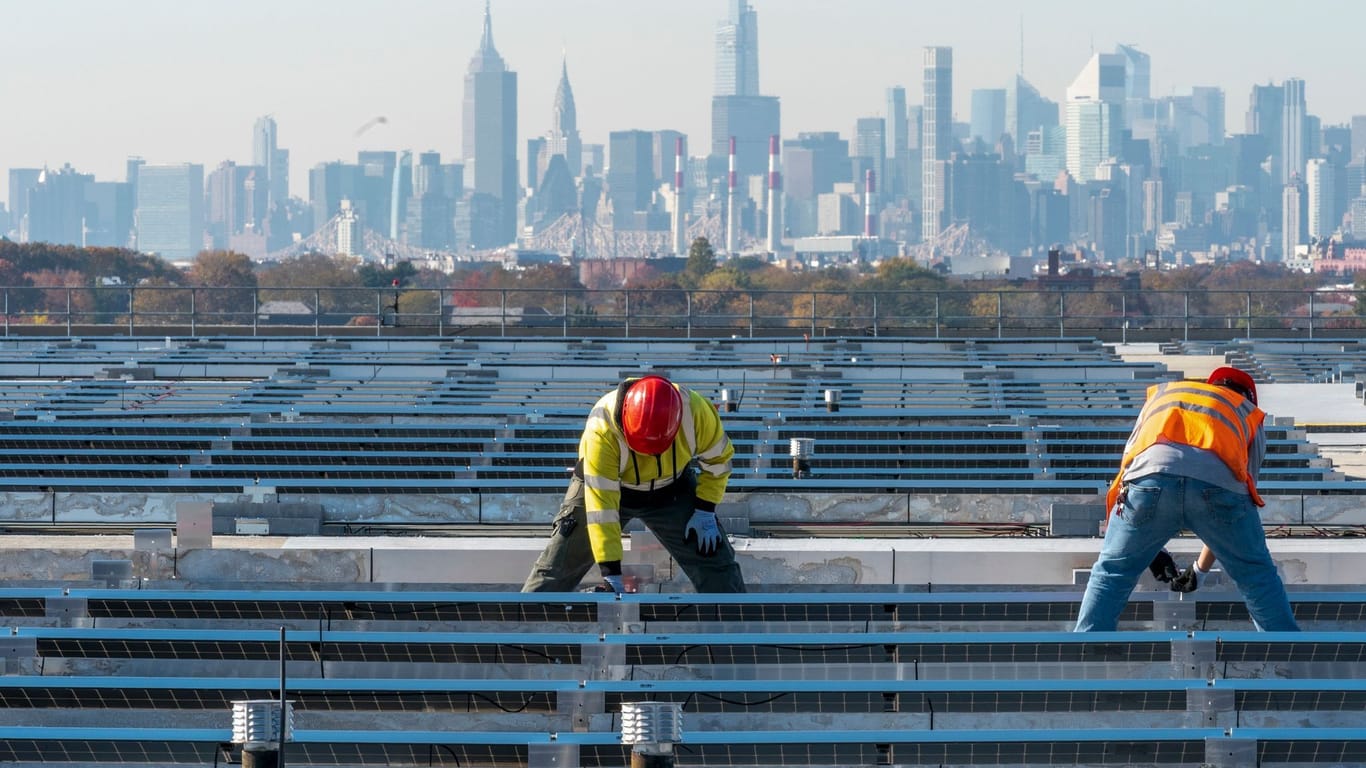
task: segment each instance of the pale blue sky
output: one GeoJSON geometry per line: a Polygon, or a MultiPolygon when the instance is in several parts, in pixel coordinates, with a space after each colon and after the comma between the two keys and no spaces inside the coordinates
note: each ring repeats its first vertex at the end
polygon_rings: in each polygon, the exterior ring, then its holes
{"type": "MultiPolygon", "coordinates": [[[[307,169],[320,161],[354,159],[357,149],[435,149],[451,160],[459,155],[463,75],[479,40],[484,0],[0,0],[0,168],[72,165],[103,180],[122,180],[127,155],[141,155],[150,162],[251,162],[251,127],[257,115],[275,114],[282,146],[291,150],[291,192],[306,197],[307,169]],[[354,131],[379,114],[388,119],[357,138],[354,131]]],[[[883,114],[885,87],[903,84],[910,104],[921,101],[920,49],[927,44],[954,47],[956,119],[967,121],[971,88],[1002,87],[1019,67],[1020,12],[1025,9],[1024,73],[1045,95],[1058,100],[1092,51],[1129,43],[1152,54],[1154,95],[1188,92],[1193,84],[1225,88],[1230,131],[1241,131],[1251,84],[1304,77],[1309,109],[1330,125],[1366,111],[1366,77],[1357,52],[1366,22],[1366,3],[1361,0],[1148,0],[1137,2],[1082,0],[937,0],[752,0],[759,17],[761,90],[782,98],[783,134],[832,129],[849,135],[857,117],[883,114]]],[[[674,128],[687,132],[694,155],[708,144],[715,27],[725,14],[725,0],[493,0],[495,46],[519,76],[519,132],[523,140],[546,132],[562,51],[566,52],[584,141],[605,142],[609,130],[674,128]]],[[[0,182],[0,199],[8,198],[7,182],[0,182]]]]}

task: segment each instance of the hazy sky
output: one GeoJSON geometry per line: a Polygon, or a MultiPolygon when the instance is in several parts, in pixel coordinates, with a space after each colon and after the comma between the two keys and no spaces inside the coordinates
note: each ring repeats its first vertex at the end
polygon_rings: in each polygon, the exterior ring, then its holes
{"type": "MultiPolygon", "coordinates": [[[[150,162],[196,162],[210,170],[225,159],[251,163],[251,130],[257,116],[273,113],[279,125],[280,145],[291,150],[291,192],[307,197],[307,169],[323,160],[354,160],[357,149],[437,150],[448,160],[459,157],[463,76],[480,39],[484,0],[0,0],[0,168],[71,165],[102,180],[123,180],[125,157],[138,154],[150,162]],[[388,119],[357,136],[355,131],[378,115],[388,119]]],[[[1188,93],[1193,84],[1225,88],[1229,131],[1241,131],[1251,84],[1304,77],[1309,110],[1329,125],[1366,111],[1366,78],[1358,54],[1366,13],[1363,0],[1145,0],[1139,3],[1086,0],[751,0],[758,13],[761,91],[781,97],[783,134],[830,129],[849,136],[857,117],[883,114],[885,88],[902,84],[912,105],[921,101],[920,51],[926,45],[953,46],[955,119],[967,121],[971,88],[1002,87],[1019,68],[1022,8],[1025,77],[1056,101],[1094,50],[1111,51],[1117,43],[1133,44],[1153,56],[1153,95],[1188,93]]],[[[493,0],[495,46],[519,77],[519,157],[526,138],[547,132],[562,53],[567,56],[584,141],[604,143],[610,130],[673,128],[688,133],[693,155],[708,146],[716,24],[726,16],[725,0],[493,0]]],[[[8,197],[7,177],[0,176],[0,200],[8,197]]]]}

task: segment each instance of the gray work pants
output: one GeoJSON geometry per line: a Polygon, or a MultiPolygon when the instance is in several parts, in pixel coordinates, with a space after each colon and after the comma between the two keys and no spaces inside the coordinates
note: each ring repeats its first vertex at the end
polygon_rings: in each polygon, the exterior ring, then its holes
{"type": "MultiPolygon", "coordinates": [[[[699,593],[738,593],[746,591],[733,548],[722,530],[722,540],[716,552],[709,556],[699,555],[692,540],[684,541],[684,530],[694,510],[695,479],[691,473],[686,473],[667,489],[649,494],[647,503],[629,507],[625,498],[619,511],[623,528],[630,520],[638,518],[652,531],[689,578],[699,593]]],[[[523,592],[572,592],[595,563],[587,529],[583,481],[576,476],[571,481],[552,527],[550,540],[536,562],[522,589],[523,592]]]]}

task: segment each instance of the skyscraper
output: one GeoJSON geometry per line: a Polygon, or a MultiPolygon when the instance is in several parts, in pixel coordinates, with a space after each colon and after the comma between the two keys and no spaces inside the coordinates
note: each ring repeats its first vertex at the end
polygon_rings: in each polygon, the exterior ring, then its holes
{"type": "Polygon", "coordinates": [[[974,89],[971,93],[970,138],[980,139],[989,151],[996,146],[1002,135],[1006,133],[1005,113],[1006,109],[1006,89],[974,89]]]}
{"type": "Polygon", "coordinates": [[[462,150],[472,185],[471,213],[470,244],[477,248],[487,248],[509,244],[515,240],[519,184],[517,174],[517,74],[508,69],[494,46],[491,27],[491,8],[486,0],[482,38],[478,49],[471,60],[465,77],[462,128],[462,150]]]}
{"type": "Polygon", "coordinates": [[[203,166],[196,164],[175,164],[159,165],[147,164],[140,168],[137,179],[137,207],[135,215],[138,251],[158,254],[165,258],[187,260],[197,255],[204,246],[204,179],[203,166]]]}
{"type": "Polygon", "coordinates": [[[1271,161],[1271,178],[1274,185],[1283,184],[1286,177],[1283,171],[1283,145],[1284,89],[1280,85],[1254,85],[1250,96],[1245,126],[1246,133],[1259,135],[1265,139],[1271,161]]]}
{"type": "Polygon", "coordinates": [[[760,96],[759,88],[757,14],[749,5],[748,0],[730,0],[728,18],[718,26],[716,38],[716,72],[714,96],[760,96]]]}
{"type": "Polygon", "coordinates": [[[1337,227],[1339,216],[1335,203],[1336,167],[1327,160],[1322,158],[1309,159],[1306,164],[1305,183],[1307,194],[1307,221],[1308,237],[1311,241],[1328,237],[1337,227]]]}
{"type": "Polygon", "coordinates": [[[1121,55],[1095,53],[1067,90],[1066,117],[1067,147],[1067,171],[1079,182],[1088,182],[1095,178],[1096,166],[1101,162],[1120,153],[1123,124],[1122,115],[1126,88],[1125,59],[1121,55]]]}
{"type": "Polygon", "coordinates": [[[1122,57],[1124,69],[1124,100],[1133,99],[1146,100],[1151,98],[1151,57],[1147,54],[1130,45],[1118,45],[1116,49],[1116,55],[1122,57]]]}
{"type": "Polygon", "coordinates": [[[1293,182],[1283,186],[1282,205],[1282,261],[1294,258],[1297,246],[1305,244],[1302,222],[1304,215],[1304,195],[1303,183],[1297,175],[1293,182]]]}
{"type": "Polygon", "coordinates": [[[263,169],[265,176],[265,199],[267,210],[258,211],[258,215],[264,217],[269,209],[277,205],[283,205],[288,198],[288,150],[278,148],[277,127],[273,117],[267,115],[257,119],[253,133],[253,165],[263,169]]]}
{"type": "Polygon", "coordinates": [[[1058,104],[1042,96],[1039,91],[1021,76],[1017,75],[1006,90],[1005,107],[1005,131],[1011,136],[1017,153],[1024,154],[1024,148],[1029,134],[1033,131],[1052,128],[1059,124],[1058,104]]]}
{"type": "Polygon", "coordinates": [[[640,130],[613,131],[609,135],[609,154],[607,180],[607,192],[613,208],[613,226],[620,230],[643,230],[647,228],[647,213],[650,207],[654,179],[653,164],[653,137],[651,133],[640,130]]]}
{"type": "Polygon", "coordinates": [[[736,171],[741,177],[766,173],[768,140],[771,135],[780,133],[780,111],[777,97],[759,95],[757,14],[746,0],[731,0],[728,18],[718,25],[716,40],[716,76],[712,107],[711,167],[719,175],[727,161],[730,140],[734,137],[736,145],[736,171]]]}
{"type": "Polygon", "coordinates": [[[887,88],[886,130],[886,175],[877,181],[888,200],[894,200],[907,194],[906,186],[909,167],[907,162],[911,145],[908,134],[909,130],[905,89],[899,86],[887,88]]]}
{"type": "Polygon", "coordinates": [[[1301,79],[1293,78],[1283,82],[1282,131],[1282,147],[1281,151],[1282,167],[1282,183],[1288,183],[1293,176],[1304,174],[1307,155],[1308,139],[1306,128],[1305,82],[1301,79]]]}
{"type": "Polygon", "coordinates": [[[1194,144],[1206,143],[1217,146],[1224,144],[1225,130],[1225,100],[1224,91],[1218,87],[1194,86],[1192,90],[1191,103],[1193,117],[1192,126],[1192,138],[1194,144]]]}
{"type": "MultiPolygon", "coordinates": [[[[551,159],[556,155],[564,155],[570,172],[575,176],[581,175],[583,171],[581,139],[577,127],[577,114],[575,102],[567,71],[567,60],[562,60],[561,78],[557,87],[552,108],[552,124],[550,132],[546,135],[542,156],[538,162],[537,179],[542,177],[551,159]]],[[[528,158],[528,163],[532,162],[533,158],[528,158]]]]}
{"type": "Polygon", "coordinates": [[[94,183],[94,176],[77,172],[69,164],[60,169],[43,169],[36,183],[28,192],[26,241],[82,246],[86,245],[85,230],[87,218],[94,218],[87,202],[87,188],[94,183]]]}
{"type": "Polygon", "coordinates": [[[952,47],[925,47],[923,54],[924,81],[922,149],[922,240],[932,242],[948,223],[948,198],[949,168],[947,164],[952,150],[952,47]]]}
{"type": "Polygon", "coordinates": [[[886,119],[879,117],[866,117],[857,119],[855,129],[855,139],[853,149],[856,165],[854,176],[856,183],[861,183],[865,178],[865,171],[873,170],[878,180],[886,179],[886,119]]]}

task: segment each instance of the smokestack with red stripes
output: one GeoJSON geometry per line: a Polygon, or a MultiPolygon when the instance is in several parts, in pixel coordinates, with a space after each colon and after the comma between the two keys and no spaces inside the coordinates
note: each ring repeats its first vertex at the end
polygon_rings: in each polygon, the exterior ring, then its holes
{"type": "Polygon", "coordinates": [[[684,141],[683,137],[677,137],[675,144],[674,206],[672,223],[673,237],[673,251],[676,256],[685,257],[689,254],[685,239],[685,229],[684,212],[686,196],[684,182],[684,141]]]}
{"type": "Polygon", "coordinates": [[[770,137],[769,148],[768,211],[768,231],[767,250],[771,253],[777,253],[781,245],[782,236],[782,217],[781,213],[782,199],[780,173],[778,169],[779,155],[779,136],[775,134],[770,137]]]}
{"type": "Polygon", "coordinates": [[[864,233],[864,238],[875,238],[877,233],[877,226],[875,210],[876,205],[875,172],[871,169],[866,171],[865,182],[864,211],[865,218],[864,233]]]}
{"type": "Polygon", "coordinates": [[[736,140],[733,135],[729,140],[729,153],[728,180],[726,250],[728,254],[735,255],[738,251],[737,188],[736,153],[736,140]]]}

